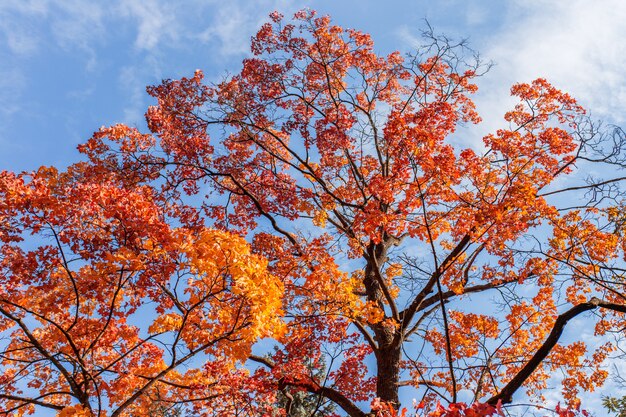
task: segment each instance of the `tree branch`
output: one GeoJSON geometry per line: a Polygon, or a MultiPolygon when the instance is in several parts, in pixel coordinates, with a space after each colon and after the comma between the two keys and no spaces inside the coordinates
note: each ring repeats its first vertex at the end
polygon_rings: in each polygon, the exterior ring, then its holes
{"type": "MultiPolygon", "coordinates": [[[[49,393],[36,398],[21,397],[8,394],[0,394],[0,399],[4,399],[21,402],[24,404],[17,406],[10,410],[6,410],[7,413],[27,405],[32,404],[51,409],[57,410],[61,410],[65,407],[60,405],[41,401],[41,398],[48,396],[60,394],[65,395],[71,395],[70,393],[62,392],[55,392],[49,393]]],[[[2,411],[3,413],[6,411],[2,411]]]]}
{"type": "Polygon", "coordinates": [[[574,306],[564,313],[558,316],[551,332],[543,344],[528,362],[498,394],[490,398],[487,403],[491,405],[495,405],[500,401],[504,404],[511,403],[513,394],[519,389],[549,354],[554,347],[558,342],[567,322],[581,313],[598,308],[598,307],[626,313],[626,305],[605,302],[595,297],[588,302],[574,306]]]}
{"type": "Polygon", "coordinates": [[[537,197],[543,197],[559,193],[578,190],[596,188],[605,185],[621,181],[626,180],[626,177],[619,177],[595,183],[589,184],[582,186],[574,186],[561,189],[538,194],[537,197]]]}
{"type": "Polygon", "coordinates": [[[416,312],[420,310],[423,302],[426,299],[427,295],[431,293],[439,278],[458,257],[465,249],[471,240],[471,236],[469,233],[461,239],[457,245],[449,254],[446,258],[433,273],[424,287],[407,308],[399,314],[402,321],[401,325],[403,329],[408,328],[416,312]]]}
{"type": "MultiPolygon", "coordinates": [[[[312,380],[307,381],[297,380],[290,382],[286,382],[282,379],[280,384],[287,386],[287,385],[302,388],[311,393],[320,395],[332,401],[340,407],[351,417],[367,417],[367,415],[350,400],[338,391],[328,387],[322,386],[312,380]]],[[[275,366],[274,362],[269,359],[255,355],[251,355],[248,359],[262,364],[271,369],[275,366]]]]}

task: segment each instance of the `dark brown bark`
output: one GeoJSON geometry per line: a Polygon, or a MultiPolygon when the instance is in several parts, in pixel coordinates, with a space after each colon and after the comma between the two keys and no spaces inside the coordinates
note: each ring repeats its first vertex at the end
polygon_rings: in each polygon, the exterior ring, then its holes
{"type": "Polygon", "coordinates": [[[495,406],[499,401],[504,404],[511,403],[513,394],[517,391],[532,374],[548,355],[557,343],[568,321],[582,313],[599,307],[621,312],[626,314],[626,305],[605,302],[594,297],[588,302],[577,305],[557,317],[552,330],[543,344],[526,364],[500,392],[488,400],[487,403],[495,406]]]}
{"type": "MultiPolygon", "coordinates": [[[[402,355],[401,345],[398,341],[398,328],[390,325],[386,320],[392,320],[397,319],[397,311],[394,315],[392,306],[389,306],[392,311],[392,317],[387,316],[385,321],[375,324],[370,325],[378,348],[375,354],[377,362],[377,381],[376,396],[382,401],[389,403],[398,408],[400,404],[398,391],[399,385],[400,364],[402,355]]],[[[386,260],[388,245],[386,241],[378,244],[371,244],[367,251],[366,256],[367,265],[365,271],[364,282],[368,301],[376,303],[380,308],[384,310],[387,298],[385,294],[384,282],[380,279],[381,275],[381,267],[386,260]]]]}
{"type": "MultiPolygon", "coordinates": [[[[384,310],[384,296],[380,281],[377,278],[377,274],[380,274],[379,266],[385,262],[387,255],[385,245],[381,244],[370,244],[365,254],[366,265],[364,277],[364,284],[368,301],[376,303],[378,307],[384,310]]],[[[373,330],[377,333],[376,329],[373,330]]],[[[377,327],[381,326],[372,326],[377,327]]]]}
{"type": "Polygon", "coordinates": [[[399,388],[400,363],[402,351],[400,346],[394,344],[380,350],[380,353],[377,358],[377,396],[383,401],[393,404],[396,409],[400,405],[398,392],[399,388]]]}
{"type": "MultiPolygon", "coordinates": [[[[292,381],[288,384],[283,380],[279,381],[279,386],[281,389],[288,385],[304,389],[308,392],[322,396],[332,401],[340,407],[351,417],[365,417],[368,415],[364,412],[349,399],[338,391],[328,387],[322,386],[313,380],[304,380],[292,381]]],[[[276,365],[269,358],[252,355],[248,359],[262,364],[271,369],[276,365]]]]}

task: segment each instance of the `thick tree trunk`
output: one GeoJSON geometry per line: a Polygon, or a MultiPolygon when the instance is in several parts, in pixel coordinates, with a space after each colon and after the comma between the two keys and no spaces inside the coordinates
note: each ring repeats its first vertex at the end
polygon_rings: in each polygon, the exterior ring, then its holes
{"type": "Polygon", "coordinates": [[[400,405],[398,392],[399,384],[399,379],[400,363],[402,351],[400,346],[391,345],[385,348],[380,349],[380,353],[377,358],[377,396],[383,401],[393,404],[396,409],[400,405]]]}
{"type": "MultiPolygon", "coordinates": [[[[378,345],[376,354],[377,362],[377,381],[376,396],[385,402],[392,404],[395,408],[399,407],[398,385],[399,381],[400,363],[402,352],[396,336],[398,330],[384,321],[370,326],[374,333],[374,338],[378,345]]],[[[368,300],[375,303],[384,311],[385,307],[385,300],[379,278],[382,274],[380,267],[386,261],[388,244],[384,243],[369,246],[366,257],[367,263],[364,282],[368,300]]],[[[392,319],[388,315],[386,319],[392,319]]]]}

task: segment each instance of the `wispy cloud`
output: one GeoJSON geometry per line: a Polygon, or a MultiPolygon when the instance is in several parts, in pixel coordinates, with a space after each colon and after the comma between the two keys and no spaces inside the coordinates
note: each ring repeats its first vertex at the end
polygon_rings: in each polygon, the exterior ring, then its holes
{"type": "Polygon", "coordinates": [[[106,10],[101,4],[94,2],[87,2],[80,0],[58,0],[53,4],[54,16],[51,22],[51,30],[54,38],[59,46],[70,49],[76,47],[83,49],[92,49],[94,43],[101,41],[105,35],[105,25],[104,20],[107,14],[106,10]]]}
{"type": "MultiPolygon", "coordinates": [[[[493,2],[486,0],[445,0],[426,7],[425,15],[433,21],[435,30],[457,37],[470,36],[470,46],[477,49],[486,60],[491,60],[496,64],[486,76],[479,80],[480,89],[476,99],[479,111],[484,120],[471,141],[477,144],[483,135],[505,125],[502,116],[515,103],[509,94],[510,87],[517,82],[528,82],[540,77],[546,78],[557,87],[571,94],[596,117],[614,123],[624,123],[626,119],[626,53],[626,3],[622,0],[514,0],[506,2],[493,2]]],[[[402,25],[396,32],[403,44],[413,47],[422,43],[414,30],[402,25]]]]}
{"type": "Polygon", "coordinates": [[[225,56],[244,54],[249,50],[250,37],[271,11],[278,9],[283,11],[295,9],[289,0],[262,0],[254,2],[235,0],[227,2],[221,1],[191,0],[185,4],[162,0],[120,0],[116,8],[122,17],[133,21],[136,32],[135,47],[148,52],[156,53],[161,47],[186,46],[195,42],[218,45],[214,53],[225,56]]]}
{"type": "Polygon", "coordinates": [[[39,18],[45,18],[48,11],[48,0],[7,0],[0,3],[0,36],[6,40],[6,44],[11,52],[17,55],[30,55],[38,49],[40,36],[37,32],[37,25],[32,23],[32,19],[39,18]]]}
{"type": "Polygon", "coordinates": [[[485,54],[497,63],[492,75],[500,85],[508,85],[516,81],[529,81],[538,77],[544,77],[577,98],[596,115],[616,122],[623,121],[626,113],[626,41],[626,27],[623,23],[626,19],[626,3],[620,0],[599,0],[592,2],[581,0],[516,0],[509,9],[507,24],[500,33],[494,33],[485,54]]]}
{"type": "Polygon", "coordinates": [[[224,2],[220,1],[192,0],[184,4],[158,0],[139,1],[135,0],[120,0],[116,8],[125,24],[131,23],[131,28],[135,33],[134,47],[139,51],[119,72],[118,81],[121,88],[128,92],[129,98],[124,108],[124,120],[129,123],[136,123],[140,121],[147,102],[144,86],[163,77],[172,77],[172,67],[177,67],[167,62],[173,52],[182,50],[197,54],[206,53],[207,58],[201,61],[219,63],[225,66],[216,71],[221,72],[227,69],[229,60],[244,56],[249,52],[250,38],[273,9],[286,9],[287,0],[264,0],[252,3],[241,1],[224,2]]]}
{"type": "Polygon", "coordinates": [[[39,45],[37,38],[32,34],[30,29],[15,23],[16,22],[5,22],[2,27],[6,40],[7,45],[12,52],[17,55],[30,55],[38,49],[39,45]]]}
{"type": "Polygon", "coordinates": [[[219,53],[223,55],[236,55],[248,53],[249,47],[249,43],[250,33],[249,28],[254,25],[253,21],[259,18],[242,10],[234,4],[228,4],[218,8],[216,15],[210,24],[204,31],[199,34],[198,38],[205,43],[216,40],[219,45],[219,53]]]}
{"type": "Polygon", "coordinates": [[[104,27],[103,20],[106,14],[106,9],[99,3],[76,0],[7,0],[0,3],[0,35],[6,39],[6,44],[10,52],[17,56],[26,57],[33,55],[43,48],[61,48],[65,50],[79,49],[86,54],[86,61],[87,69],[94,69],[96,59],[95,44],[104,38],[104,27]]]}
{"type": "Polygon", "coordinates": [[[121,0],[118,9],[124,17],[132,18],[135,21],[137,34],[135,42],[135,46],[140,49],[147,50],[153,50],[158,47],[161,42],[174,42],[180,38],[180,32],[183,27],[178,20],[179,14],[179,10],[187,7],[181,3],[174,3],[155,0],[138,1],[134,0],[121,0]]]}
{"type": "Polygon", "coordinates": [[[198,35],[198,39],[205,43],[214,42],[218,44],[217,53],[223,56],[243,55],[249,53],[251,35],[255,34],[262,23],[268,20],[268,13],[277,10],[287,15],[297,8],[293,3],[287,0],[263,0],[252,3],[239,0],[227,2],[215,2],[211,20],[206,28],[198,35]]]}

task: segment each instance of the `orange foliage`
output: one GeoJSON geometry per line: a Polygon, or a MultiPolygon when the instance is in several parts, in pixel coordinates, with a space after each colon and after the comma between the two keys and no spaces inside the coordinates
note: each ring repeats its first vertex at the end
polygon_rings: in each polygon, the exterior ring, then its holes
{"type": "Polygon", "coordinates": [[[192,415],[281,416],[294,394],[305,392],[353,417],[402,414],[399,390],[408,385],[420,399],[419,414],[437,416],[491,416],[520,396],[520,386],[539,400],[550,376],[562,374],[563,400],[575,409],[580,391],[592,391],[608,378],[602,364],[615,347],[611,343],[586,345],[587,335],[558,344],[567,321],[586,311],[599,309],[598,336],[624,328],[624,220],[621,208],[602,198],[616,194],[617,180],[578,185],[576,173],[586,163],[619,163],[622,143],[615,140],[602,158],[602,140],[585,129],[584,110],[569,96],[542,79],[515,85],[510,91],[520,102],[503,117],[509,126],[485,137],[482,145],[460,150],[450,138],[460,125],[481,122],[471,98],[484,68],[464,55],[465,47],[431,35],[429,47],[410,56],[375,54],[369,35],[333,25],[330,19],[301,10],[290,23],[276,12],[252,40],[253,57],[246,59],[240,72],[216,85],[204,84],[202,72],[147,89],[157,102],[145,113],[150,133],[122,125],[103,127],[79,148],[86,159],[61,172],[48,166],[31,173],[0,172],[0,410],[0,414],[20,416],[48,407],[62,416],[135,416],[175,405],[192,415]],[[276,348],[269,353],[262,338],[272,339],[276,348]]]}

